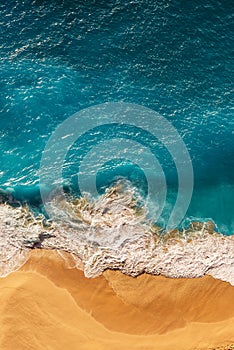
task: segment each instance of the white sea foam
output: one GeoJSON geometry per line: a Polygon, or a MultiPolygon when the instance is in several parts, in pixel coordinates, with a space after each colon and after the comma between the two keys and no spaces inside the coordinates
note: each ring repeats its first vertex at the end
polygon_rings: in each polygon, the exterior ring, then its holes
{"type": "Polygon", "coordinates": [[[234,236],[227,236],[214,232],[214,224],[210,222],[203,223],[197,222],[192,223],[188,229],[181,232],[177,230],[165,232],[147,219],[147,210],[142,203],[142,198],[129,186],[117,183],[115,187],[109,189],[97,199],[85,198],[62,200],[57,194],[51,201],[50,205],[57,220],[49,224],[42,216],[35,218],[27,206],[14,208],[6,204],[0,205],[0,274],[4,276],[20,267],[28,258],[30,248],[56,249],[60,252],[66,251],[72,254],[74,261],[74,266],[82,267],[87,277],[94,277],[99,275],[106,269],[118,269],[126,274],[135,276],[144,272],[157,275],[161,274],[170,277],[198,277],[208,274],[216,278],[227,281],[234,285],[234,236]]]}

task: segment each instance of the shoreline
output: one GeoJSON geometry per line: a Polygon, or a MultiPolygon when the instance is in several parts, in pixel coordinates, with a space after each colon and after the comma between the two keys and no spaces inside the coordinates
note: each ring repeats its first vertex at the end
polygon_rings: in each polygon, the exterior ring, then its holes
{"type": "MultiPolygon", "coordinates": [[[[132,225],[130,220],[135,220],[135,217],[129,219],[129,213],[127,219],[130,223],[128,227],[124,226],[127,234],[123,230],[123,239],[117,246],[111,244],[120,238],[115,226],[106,225],[108,229],[102,226],[100,232],[95,230],[87,223],[81,222],[82,230],[78,231],[70,222],[66,221],[62,223],[45,223],[43,217],[35,218],[27,207],[14,208],[7,205],[0,205],[0,276],[6,276],[19,268],[27,259],[32,248],[58,251],[71,253],[73,258],[73,265],[82,268],[86,277],[96,277],[102,274],[106,269],[119,270],[128,275],[136,276],[145,273],[176,278],[194,278],[209,275],[234,285],[234,236],[224,236],[215,232],[212,222],[202,223],[193,223],[191,227],[182,234],[176,229],[162,236],[157,227],[151,228],[144,222],[138,221],[132,225]],[[131,231],[135,236],[131,239],[131,231]]],[[[99,220],[105,220],[101,214],[99,220]]],[[[125,216],[120,220],[126,220],[125,216]]]]}

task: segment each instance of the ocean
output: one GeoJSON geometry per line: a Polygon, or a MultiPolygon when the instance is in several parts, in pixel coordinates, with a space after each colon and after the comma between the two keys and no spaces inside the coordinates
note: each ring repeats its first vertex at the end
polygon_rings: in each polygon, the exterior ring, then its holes
{"type": "MultiPolygon", "coordinates": [[[[0,107],[0,189],[17,200],[26,201],[33,207],[41,209],[41,161],[46,147],[51,136],[59,126],[76,113],[92,108],[92,117],[99,129],[84,135],[68,148],[62,167],[64,186],[78,196],[80,192],[77,175],[81,161],[94,147],[96,154],[96,186],[99,194],[120,178],[125,179],[146,198],[148,176],[134,160],[145,159],[139,156],[139,143],[152,152],[160,167],[148,169],[155,181],[168,189],[163,202],[162,211],[156,222],[165,227],[175,202],[179,184],[177,160],[170,155],[167,146],[167,136],[164,129],[163,139],[157,142],[149,137],[144,128],[144,118],[140,118],[143,132],[139,137],[138,130],[126,125],[123,132],[119,131],[120,126],[114,118],[115,124],[114,132],[109,129],[111,113],[107,124],[100,113],[95,114],[95,107],[113,103],[140,106],[156,113],[178,133],[189,154],[193,170],[193,192],[186,211],[182,213],[178,226],[185,225],[192,221],[214,221],[219,232],[228,235],[234,234],[234,129],[233,106],[233,20],[232,1],[128,1],[113,1],[27,0],[0,2],[0,107]],[[127,139],[138,143],[129,152],[128,143],[116,159],[108,158],[108,152],[100,157],[101,148],[96,148],[104,134],[104,140],[121,140],[113,146],[115,150],[127,139]]],[[[156,191],[148,204],[151,210],[159,205],[156,191]]],[[[89,171],[87,171],[86,189],[89,193],[89,171]]],[[[168,128],[168,140],[172,136],[168,128]]],[[[49,171],[54,172],[52,163],[49,171]]],[[[152,130],[156,126],[152,120],[152,130]]],[[[56,186],[56,179],[51,185],[56,186]]]]}

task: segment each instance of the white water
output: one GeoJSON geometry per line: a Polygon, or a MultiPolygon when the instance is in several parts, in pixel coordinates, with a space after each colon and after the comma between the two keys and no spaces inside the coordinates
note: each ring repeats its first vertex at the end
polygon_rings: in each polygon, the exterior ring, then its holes
{"type": "Polygon", "coordinates": [[[214,232],[214,226],[213,222],[201,223],[197,222],[191,224],[189,229],[180,232],[176,230],[169,232],[163,232],[160,227],[153,225],[147,218],[147,209],[138,205],[143,203],[140,196],[130,187],[117,182],[115,187],[108,189],[105,194],[96,199],[89,198],[89,197],[64,201],[57,195],[51,200],[50,207],[57,219],[50,224],[41,216],[36,220],[27,207],[14,208],[6,204],[0,205],[0,272],[2,277],[20,267],[28,258],[31,248],[55,249],[61,252],[66,251],[71,253],[74,259],[74,266],[82,267],[87,277],[94,277],[101,274],[105,269],[118,269],[129,275],[135,276],[143,272],[171,277],[198,277],[209,274],[219,279],[227,281],[234,285],[234,237],[220,234],[214,232]]]}

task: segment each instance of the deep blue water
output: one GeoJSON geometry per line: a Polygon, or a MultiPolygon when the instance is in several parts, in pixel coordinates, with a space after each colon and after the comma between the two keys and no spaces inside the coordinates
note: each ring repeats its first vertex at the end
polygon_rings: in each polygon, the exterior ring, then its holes
{"type": "MultiPolygon", "coordinates": [[[[234,233],[234,152],[233,83],[233,60],[232,1],[148,1],[71,1],[67,0],[35,1],[0,1],[0,147],[0,188],[14,188],[16,198],[24,199],[36,198],[38,194],[38,173],[42,152],[51,133],[65,119],[84,108],[106,102],[116,102],[121,101],[138,104],[153,109],[169,120],[181,135],[190,153],[194,170],[194,194],[186,217],[200,220],[213,219],[221,232],[229,234],[234,233]]],[[[118,173],[129,178],[140,186],[141,180],[137,183],[138,171],[128,163],[119,169],[113,168],[98,180],[103,186],[118,173]]],[[[177,184],[176,173],[167,171],[171,166],[160,149],[159,159],[168,176],[168,186],[174,191],[177,184]]],[[[66,177],[72,176],[75,168],[65,165],[66,177]]],[[[170,195],[167,199],[168,206],[172,200],[170,195]]]]}

